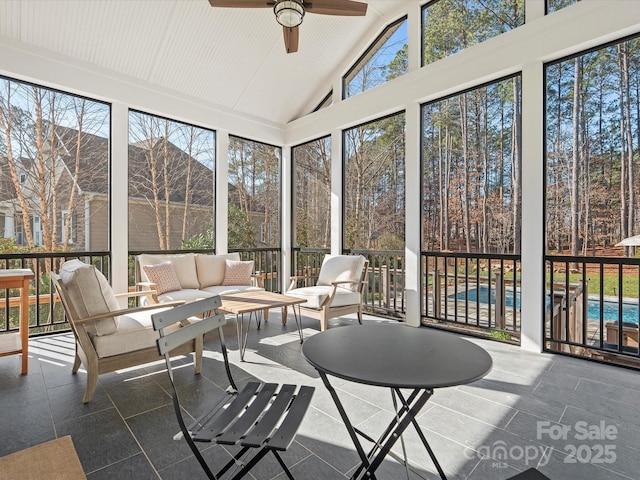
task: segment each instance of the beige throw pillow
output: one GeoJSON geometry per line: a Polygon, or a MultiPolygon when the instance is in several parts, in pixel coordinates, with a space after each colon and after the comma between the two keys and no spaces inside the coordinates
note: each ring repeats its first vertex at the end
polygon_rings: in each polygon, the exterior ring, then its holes
{"type": "Polygon", "coordinates": [[[150,281],[156,284],[156,290],[158,295],[169,292],[181,290],[181,285],[177,276],[173,265],[169,262],[165,262],[157,265],[145,265],[143,268],[150,281]]]}
{"type": "MultiPolygon", "coordinates": [[[[86,264],[78,260],[69,260],[63,264],[59,274],[62,282],[67,290],[70,302],[72,307],[80,318],[84,318],[106,312],[119,310],[120,306],[111,287],[103,274],[92,265],[86,264]]],[[[109,317],[98,320],[91,324],[85,324],[85,328],[89,334],[99,336],[112,334],[116,332],[118,324],[118,317],[109,317]]]]}
{"type": "Polygon", "coordinates": [[[251,285],[251,276],[254,266],[254,261],[236,261],[226,260],[225,276],[222,285],[227,286],[235,285],[238,286],[251,285]]]}

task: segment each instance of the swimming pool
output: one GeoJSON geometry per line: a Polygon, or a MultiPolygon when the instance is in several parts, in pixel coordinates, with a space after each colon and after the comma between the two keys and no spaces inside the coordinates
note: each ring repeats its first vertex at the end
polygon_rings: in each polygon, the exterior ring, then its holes
{"type": "MultiPolygon", "coordinates": [[[[474,287],[462,292],[458,293],[457,299],[463,301],[473,302],[487,303],[495,304],[495,288],[491,287],[491,297],[489,302],[489,287],[481,284],[479,288],[474,287]]],[[[618,321],[619,307],[618,302],[605,300],[602,302],[603,308],[604,321],[618,321]]],[[[638,323],[639,315],[639,308],[637,303],[623,303],[623,322],[638,323]]],[[[599,320],[600,316],[600,300],[588,299],[588,318],[599,320]]],[[[505,301],[508,308],[514,306],[514,300],[516,308],[520,308],[520,293],[516,291],[515,298],[513,289],[507,289],[505,293],[505,301]]],[[[451,299],[455,295],[449,295],[451,299]]]]}

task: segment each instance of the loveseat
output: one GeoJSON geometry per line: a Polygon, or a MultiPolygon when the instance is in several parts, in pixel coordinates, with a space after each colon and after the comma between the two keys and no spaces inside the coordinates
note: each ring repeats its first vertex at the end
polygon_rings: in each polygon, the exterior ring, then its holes
{"type": "Polygon", "coordinates": [[[238,252],[225,254],[202,254],[198,253],[162,254],[141,254],[136,257],[137,266],[136,271],[136,288],[140,291],[146,291],[150,293],[141,299],[141,303],[146,304],[164,303],[170,301],[183,301],[188,302],[216,295],[222,295],[247,291],[264,290],[261,276],[253,275],[254,261],[241,261],[238,252]]]}

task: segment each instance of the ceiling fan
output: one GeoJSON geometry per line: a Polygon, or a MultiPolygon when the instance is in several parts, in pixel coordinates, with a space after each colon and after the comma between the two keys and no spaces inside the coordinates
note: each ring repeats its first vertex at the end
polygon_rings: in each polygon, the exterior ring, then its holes
{"type": "Polygon", "coordinates": [[[272,8],[275,14],[277,22],[283,26],[283,33],[285,46],[287,53],[297,52],[299,35],[298,28],[302,22],[305,13],[344,16],[365,16],[368,4],[350,0],[209,0],[210,5],[214,7],[243,8],[272,8]]]}

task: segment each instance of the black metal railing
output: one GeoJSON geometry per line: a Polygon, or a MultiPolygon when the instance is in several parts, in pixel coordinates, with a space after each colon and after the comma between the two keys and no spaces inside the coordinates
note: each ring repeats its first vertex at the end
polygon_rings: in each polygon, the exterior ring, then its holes
{"type": "MultiPolygon", "coordinates": [[[[57,252],[55,253],[28,253],[0,254],[0,269],[30,268],[36,275],[30,284],[29,301],[29,329],[30,335],[34,335],[68,330],[69,326],[65,319],[62,306],[52,287],[49,274],[51,271],[58,272],[61,264],[65,261],[71,259],[78,259],[94,265],[109,279],[110,273],[110,252],[57,252]]],[[[20,289],[5,289],[0,291],[0,334],[17,331],[19,326],[20,289]]]]}
{"type": "Polygon", "coordinates": [[[640,318],[639,300],[640,296],[640,258],[546,256],[544,348],[548,351],[589,358],[640,368],[640,358],[638,346],[640,318]]]}
{"type": "Polygon", "coordinates": [[[268,291],[281,293],[281,280],[280,270],[281,260],[281,249],[277,247],[267,247],[263,248],[239,249],[230,249],[230,252],[239,252],[242,260],[254,260],[254,272],[262,277],[264,284],[264,288],[268,291]]]}
{"type": "MultiPolygon", "coordinates": [[[[353,249],[344,251],[345,254],[363,255],[369,261],[368,284],[363,300],[363,304],[366,312],[386,317],[403,319],[405,315],[405,278],[404,251],[389,251],[359,250],[353,249]]],[[[293,275],[316,277],[319,273],[323,258],[326,254],[330,253],[330,249],[312,248],[293,248],[292,263],[291,271],[293,275]]]]}
{"type": "Polygon", "coordinates": [[[360,254],[369,260],[368,286],[363,303],[367,312],[386,317],[404,319],[406,314],[405,279],[405,258],[404,251],[396,250],[366,250],[353,249],[345,250],[345,254],[360,254]]]}
{"type": "Polygon", "coordinates": [[[422,324],[449,327],[487,336],[500,340],[518,343],[520,335],[520,256],[515,255],[447,252],[422,252],[422,324]]]}

